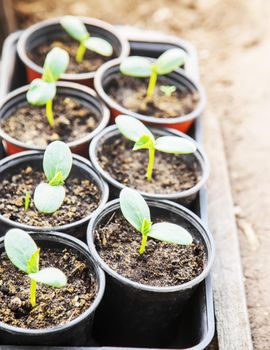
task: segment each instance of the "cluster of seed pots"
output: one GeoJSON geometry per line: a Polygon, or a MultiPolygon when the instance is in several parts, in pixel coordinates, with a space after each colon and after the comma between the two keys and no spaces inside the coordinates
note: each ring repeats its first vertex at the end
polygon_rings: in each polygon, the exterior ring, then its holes
{"type": "MultiPolygon", "coordinates": [[[[91,280],[95,285],[95,296],[91,304],[78,316],[52,327],[40,328],[19,327],[0,321],[0,338],[2,344],[77,345],[91,344],[92,336],[104,345],[139,346],[158,347],[168,343],[175,334],[175,326],[183,307],[195,289],[208,275],[213,262],[214,252],[212,236],[199,218],[186,207],[190,205],[207,180],[209,169],[207,158],[199,144],[195,153],[179,157],[179,162],[168,170],[164,161],[175,161],[175,156],[158,159],[158,163],[165,168],[154,170],[154,176],[163,183],[152,188],[142,186],[127,176],[132,171],[140,173],[140,159],[133,159],[133,153],[114,123],[115,117],[120,114],[130,115],[149,125],[154,136],[174,135],[190,140],[186,133],[196,119],[203,113],[205,98],[202,88],[185,74],[184,70],[179,69],[161,78],[168,84],[172,84],[181,92],[187,94],[196,94],[196,102],[191,110],[182,115],[164,118],[154,115],[148,115],[130,110],[115,98],[118,88],[122,88],[119,67],[121,60],[129,55],[129,43],[111,25],[95,19],[82,18],[83,23],[91,33],[110,42],[113,48],[113,59],[104,63],[95,71],[63,74],[57,85],[57,97],[60,101],[57,105],[57,117],[59,121],[59,133],[38,144],[31,143],[31,134],[27,140],[27,129],[20,133],[24,118],[23,113],[28,113],[28,119],[35,114],[27,102],[26,96],[28,85],[11,92],[0,103],[0,133],[7,156],[0,161],[0,209],[1,237],[9,228],[19,228],[31,233],[33,238],[41,248],[59,251],[66,249],[71,252],[86,265],[86,274],[91,274],[91,280]],[[157,222],[163,218],[187,229],[204,253],[203,269],[193,278],[176,285],[148,285],[123,276],[102,259],[97,242],[97,233],[119,214],[119,191],[127,186],[135,187],[143,195],[157,222]],[[64,220],[56,225],[39,224],[31,225],[14,185],[23,186],[23,177],[41,170],[43,154],[47,144],[56,139],[64,140],[73,153],[73,167],[68,182],[74,179],[80,184],[85,183],[95,188],[95,205],[73,222],[64,220]],[[69,122],[65,118],[66,109],[61,113],[62,103],[67,103],[68,112],[75,113],[76,118],[86,118],[89,128],[85,128],[83,135],[78,134],[75,139],[60,133],[70,129],[65,125],[69,122]],[[122,169],[112,169],[119,166],[118,160],[122,153],[130,160],[122,169]],[[176,187],[170,192],[171,179],[167,176],[175,178],[176,187]],[[184,174],[185,170],[194,177],[192,181],[184,174]],[[10,122],[7,130],[7,122],[12,116],[14,125],[10,122]],[[167,178],[161,177],[164,169],[167,178]],[[17,140],[15,135],[21,135],[17,140]]],[[[36,24],[23,32],[18,44],[18,54],[25,66],[29,82],[42,75],[42,68],[33,59],[33,54],[40,46],[55,41],[59,42],[64,33],[59,23],[60,19],[53,19],[36,24]]],[[[76,202],[84,202],[84,197],[76,197],[73,212],[80,211],[80,205],[76,209],[76,202]]],[[[3,236],[0,241],[1,257],[4,255],[3,236]]],[[[65,204],[66,215],[68,218],[69,204],[65,204]]],[[[0,284],[0,294],[3,298],[4,288],[0,284]]],[[[30,203],[31,213],[36,211],[30,203]]],[[[5,300],[15,297],[14,293],[5,300]]]]}

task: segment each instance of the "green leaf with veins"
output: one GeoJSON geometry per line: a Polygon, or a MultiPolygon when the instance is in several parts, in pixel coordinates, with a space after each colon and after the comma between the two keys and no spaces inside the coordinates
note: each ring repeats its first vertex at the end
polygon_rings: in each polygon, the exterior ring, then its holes
{"type": "Polygon", "coordinates": [[[154,139],[154,137],[150,130],[140,121],[138,119],[125,115],[120,115],[116,117],[115,122],[119,130],[124,136],[130,140],[135,142],[143,135],[147,135],[153,139],[154,139]]]}
{"type": "Polygon", "coordinates": [[[150,77],[152,73],[152,64],[150,60],[146,58],[138,56],[129,56],[122,61],[120,65],[120,69],[121,73],[122,73],[129,76],[140,77],[150,77]]]}
{"type": "Polygon", "coordinates": [[[27,273],[35,273],[39,271],[39,264],[40,248],[38,248],[32,255],[28,261],[27,264],[27,273]]]}
{"type": "Polygon", "coordinates": [[[101,38],[95,37],[91,37],[83,41],[84,45],[90,50],[95,52],[103,56],[109,57],[110,56],[113,54],[113,48],[111,44],[107,41],[101,38]]]}
{"type": "Polygon", "coordinates": [[[184,50],[178,48],[174,48],[166,51],[161,55],[159,57],[155,62],[155,66],[158,74],[160,75],[164,75],[169,73],[173,71],[185,63],[186,58],[186,54],[184,50]]]}
{"type": "Polygon", "coordinates": [[[151,220],[149,208],[147,204],[141,195],[135,190],[128,188],[124,188],[120,193],[120,207],[123,215],[128,222],[140,232],[141,232],[142,227],[145,227],[145,219],[150,222],[151,220]]]}
{"type": "Polygon", "coordinates": [[[190,245],[193,241],[192,237],[188,231],[182,227],[178,225],[171,223],[165,222],[161,222],[163,223],[157,223],[152,225],[148,233],[149,237],[169,243],[184,245],[190,245]]]}
{"type": "Polygon", "coordinates": [[[45,213],[52,213],[59,209],[63,202],[65,198],[65,188],[62,186],[51,186],[50,184],[44,183],[40,183],[36,188],[34,194],[34,204],[38,211],[45,213]]]}
{"type": "Polygon", "coordinates": [[[61,181],[64,181],[68,177],[72,167],[72,154],[68,146],[64,142],[60,141],[54,141],[48,145],[45,151],[43,159],[43,168],[46,176],[49,182],[56,176],[60,172],[62,173],[61,177],[61,181]]]}
{"type": "Polygon", "coordinates": [[[27,100],[30,104],[35,105],[41,106],[46,104],[49,100],[51,100],[55,97],[56,93],[56,86],[54,82],[46,82],[41,79],[36,79],[31,82],[31,83],[27,92],[26,96],[27,100]]]}
{"type": "Polygon", "coordinates": [[[52,267],[48,267],[43,269],[38,272],[29,274],[29,277],[35,281],[49,286],[58,288],[63,287],[67,284],[67,279],[64,273],[60,270],[56,268],[52,267]]]}
{"type": "Polygon", "coordinates": [[[6,234],[4,240],[4,244],[6,253],[8,257],[11,261],[18,269],[23,271],[27,273],[28,271],[28,262],[31,258],[38,248],[35,243],[31,236],[24,231],[20,229],[10,229],[6,234]]]}
{"type": "Polygon", "coordinates": [[[89,37],[89,34],[84,24],[78,17],[72,16],[65,16],[61,18],[60,23],[64,30],[72,37],[76,40],[80,42],[84,41],[85,40],[89,37]]]}
{"type": "Polygon", "coordinates": [[[69,54],[63,49],[56,47],[55,47],[46,56],[43,68],[43,72],[42,79],[46,82],[56,82],[60,77],[66,70],[68,66],[69,62],[69,54]]]}

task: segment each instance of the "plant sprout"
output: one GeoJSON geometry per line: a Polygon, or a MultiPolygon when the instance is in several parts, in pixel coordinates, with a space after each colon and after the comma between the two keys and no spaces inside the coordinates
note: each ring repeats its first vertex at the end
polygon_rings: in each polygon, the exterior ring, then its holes
{"type": "Polygon", "coordinates": [[[154,62],[150,59],[144,57],[136,56],[130,56],[126,58],[122,61],[120,65],[120,69],[121,73],[126,75],[135,77],[144,78],[150,77],[148,86],[147,91],[147,97],[152,97],[154,93],[155,88],[158,75],[165,75],[173,71],[185,63],[186,55],[183,49],[174,48],[166,51],[157,58],[154,62]]]}
{"type": "Polygon", "coordinates": [[[37,186],[34,193],[34,204],[38,211],[45,213],[52,213],[56,211],[62,204],[65,198],[65,189],[63,185],[71,170],[72,164],[72,155],[70,150],[67,145],[63,142],[59,141],[55,141],[48,145],[45,151],[43,159],[43,169],[47,179],[49,183],[42,183],[37,186]]]}
{"type": "Polygon", "coordinates": [[[25,195],[24,202],[24,207],[25,211],[27,211],[29,207],[31,197],[29,192],[27,191],[25,195]]]}
{"type": "Polygon", "coordinates": [[[37,283],[39,283],[58,288],[63,287],[67,284],[67,279],[64,273],[60,270],[56,268],[52,267],[46,268],[39,270],[39,264],[40,250],[34,241],[28,233],[20,229],[10,229],[6,234],[4,240],[4,244],[6,253],[11,262],[20,270],[26,273],[30,279],[30,302],[33,308],[36,306],[36,291],[37,283]]]}
{"type": "Polygon", "coordinates": [[[148,149],[149,153],[149,158],[147,171],[146,176],[147,180],[150,181],[152,180],[152,174],[154,165],[155,155],[156,150],[167,153],[176,154],[188,154],[196,152],[196,145],[192,142],[182,137],[174,136],[161,136],[156,139],[150,130],[141,122],[135,118],[125,115],[119,115],[115,121],[118,128],[121,133],[128,139],[135,142],[133,149],[134,151],[142,149],[148,149]]]}
{"type": "Polygon", "coordinates": [[[98,37],[90,37],[90,33],[88,32],[86,27],[82,21],[78,17],[70,16],[64,16],[60,21],[60,23],[63,28],[73,39],[77,40],[80,44],[76,53],[76,57],[75,58],[78,63],[81,63],[85,55],[86,49],[91,50],[103,56],[107,56],[108,57],[112,55],[113,49],[110,43],[103,39],[98,37]]]}
{"type": "Polygon", "coordinates": [[[162,85],[161,87],[160,85],[160,90],[163,92],[166,97],[171,97],[172,93],[176,91],[176,87],[173,85],[162,85]]]}
{"type": "Polygon", "coordinates": [[[149,207],[144,199],[136,190],[128,188],[123,188],[120,193],[120,205],[121,211],[126,220],[139,232],[142,234],[142,239],[139,251],[142,255],[145,251],[148,236],[149,237],[169,243],[184,245],[190,245],[193,241],[192,237],[188,231],[182,227],[178,225],[172,223],[164,222],[153,224],[151,218],[149,207]]]}
{"type": "Polygon", "coordinates": [[[42,79],[38,78],[33,80],[30,85],[26,96],[29,103],[33,105],[41,106],[46,105],[46,115],[50,126],[53,127],[54,125],[54,119],[52,107],[53,107],[53,100],[56,94],[56,81],[60,78],[61,74],[65,72],[68,66],[69,62],[69,57],[68,53],[64,50],[60,48],[55,47],[48,53],[45,59],[43,70],[42,79]]]}

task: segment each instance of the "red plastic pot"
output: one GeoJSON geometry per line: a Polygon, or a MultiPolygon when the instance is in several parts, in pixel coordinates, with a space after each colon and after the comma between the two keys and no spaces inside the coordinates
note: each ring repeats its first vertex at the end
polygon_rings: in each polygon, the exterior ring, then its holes
{"type": "MultiPolygon", "coordinates": [[[[76,83],[66,82],[57,82],[57,95],[63,95],[69,97],[73,97],[80,101],[84,106],[88,106],[90,109],[95,110],[100,117],[100,122],[96,128],[90,133],[84,137],[67,143],[73,153],[79,154],[88,157],[88,149],[91,139],[108,125],[110,116],[109,111],[102,101],[98,97],[94,90],[76,83]]],[[[10,93],[0,101],[0,135],[7,154],[9,155],[28,150],[36,150],[41,151],[46,149],[43,147],[33,145],[29,145],[14,138],[7,134],[1,127],[1,121],[11,115],[17,107],[28,103],[26,99],[26,93],[29,87],[28,85],[17,89],[10,93]]]]}
{"type": "MultiPolygon", "coordinates": [[[[34,79],[41,76],[43,69],[29,58],[28,53],[30,51],[45,41],[59,37],[59,34],[66,33],[60,24],[60,18],[54,18],[52,19],[46,20],[33,25],[24,31],[19,40],[17,48],[19,57],[25,65],[27,74],[28,82],[30,82],[34,79]]],[[[110,42],[113,47],[115,55],[120,58],[128,56],[130,49],[127,39],[120,34],[118,32],[114,27],[107,23],[97,19],[84,17],[81,17],[81,19],[91,34],[102,38],[110,42]]],[[[93,79],[96,72],[87,72],[89,73],[69,74],[63,74],[60,80],[76,82],[92,87],[93,85],[93,79]]]]}
{"type": "Polygon", "coordinates": [[[110,109],[112,122],[118,114],[126,114],[136,118],[147,124],[164,127],[173,128],[183,132],[187,132],[193,123],[195,119],[199,117],[203,113],[206,103],[206,97],[204,91],[200,85],[196,83],[189,77],[188,77],[184,71],[179,69],[165,76],[168,81],[168,84],[177,86],[180,90],[192,93],[197,92],[199,96],[199,100],[196,106],[192,112],[183,116],[172,118],[157,118],[150,115],[144,115],[132,111],[119,104],[108,95],[106,91],[113,77],[120,72],[119,66],[122,60],[116,59],[105,63],[97,71],[94,80],[94,87],[98,94],[110,109]]]}

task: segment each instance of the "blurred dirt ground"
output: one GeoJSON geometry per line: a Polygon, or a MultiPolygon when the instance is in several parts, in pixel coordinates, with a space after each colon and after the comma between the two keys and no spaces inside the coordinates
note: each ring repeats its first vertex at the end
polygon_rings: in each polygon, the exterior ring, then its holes
{"type": "Polygon", "coordinates": [[[13,0],[20,26],[24,27],[44,18],[66,14],[83,15],[97,17],[112,23],[126,23],[141,27],[160,30],[178,35],[193,42],[198,49],[202,79],[208,93],[208,110],[217,115],[220,119],[225,141],[235,204],[235,212],[239,227],[239,235],[252,333],[255,349],[270,350],[270,304],[269,300],[270,274],[270,166],[269,158],[270,142],[270,91],[269,87],[270,77],[270,2],[266,0],[151,0],[144,1],[136,0],[61,0],[13,0]]]}

